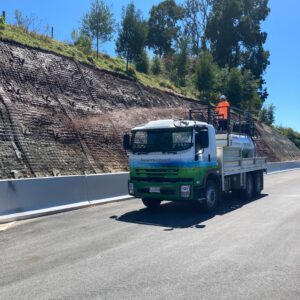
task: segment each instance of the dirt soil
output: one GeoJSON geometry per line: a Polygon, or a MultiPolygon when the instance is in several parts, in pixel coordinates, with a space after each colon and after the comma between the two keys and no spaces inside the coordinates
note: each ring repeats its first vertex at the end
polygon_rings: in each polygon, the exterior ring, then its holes
{"type": "MultiPolygon", "coordinates": [[[[0,178],[37,177],[59,175],[91,174],[105,172],[114,172],[127,170],[127,157],[122,147],[122,135],[132,127],[150,120],[177,117],[186,117],[188,108],[204,106],[200,102],[177,95],[142,86],[141,84],[120,74],[97,69],[54,54],[22,46],[17,44],[0,41],[0,178]]],[[[273,161],[300,159],[300,151],[287,139],[274,132],[271,128],[264,125],[258,125],[259,134],[258,145],[259,154],[266,155],[273,161]]]]}

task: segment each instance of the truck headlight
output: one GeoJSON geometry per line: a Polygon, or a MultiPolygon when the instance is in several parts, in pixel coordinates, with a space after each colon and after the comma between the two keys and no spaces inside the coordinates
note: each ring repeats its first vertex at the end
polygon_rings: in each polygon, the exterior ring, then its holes
{"type": "Polygon", "coordinates": [[[128,191],[130,195],[133,195],[134,193],[134,184],[130,182],[129,181],[128,187],[128,191]]]}
{"type": "Polygon", "coordinates": [[[181,190],[181,197],[184,198],[190,198],[190,185],[181,185],[180,192],[181,190]]]}

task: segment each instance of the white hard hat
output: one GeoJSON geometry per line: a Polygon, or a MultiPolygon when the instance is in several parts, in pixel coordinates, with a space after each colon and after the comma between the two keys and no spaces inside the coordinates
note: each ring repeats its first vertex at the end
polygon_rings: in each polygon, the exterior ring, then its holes
{"type": "Polygon", "coordinates": [[[219,99],[222,100],[226,100],[227,99],[225,95],[221,95],[219,99]]]}

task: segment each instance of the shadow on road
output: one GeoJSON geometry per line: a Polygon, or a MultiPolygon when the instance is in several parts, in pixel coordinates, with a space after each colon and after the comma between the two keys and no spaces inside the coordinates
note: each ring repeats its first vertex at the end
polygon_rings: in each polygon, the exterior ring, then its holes
{"type": "Polygon", "coordinates": [[[177,203],[171,202],[163,203],[157,211],[152,211],[146,208],[135,211],[128,212],[120,216],[111,216],[110,218],[118,221],[132,223],[166,227],[165,231],[170,231],[176,228],[205,228],[205,224],[200,224],[218,215],[223,215],[233,211],[253,202],[261,199],[268,194],[264,194],[259,197],[247,202],[234,198],[230,195],[225,197],[222,203],[214,213],[208,213],[200,212],[196,206],[190,203],[177,203]]]}

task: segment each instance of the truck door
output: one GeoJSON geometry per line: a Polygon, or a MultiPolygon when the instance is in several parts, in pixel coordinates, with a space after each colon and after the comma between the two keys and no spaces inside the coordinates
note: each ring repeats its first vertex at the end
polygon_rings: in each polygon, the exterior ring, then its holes
{"type": "Polygon", "coordinates": [[[215,136],[213,128],[211,128],[204,126],[200,126],[202,127],[196,127],[195,132],[195,160],[197,160],[207,162],[216,162],[216,145],[215,136]]]}

